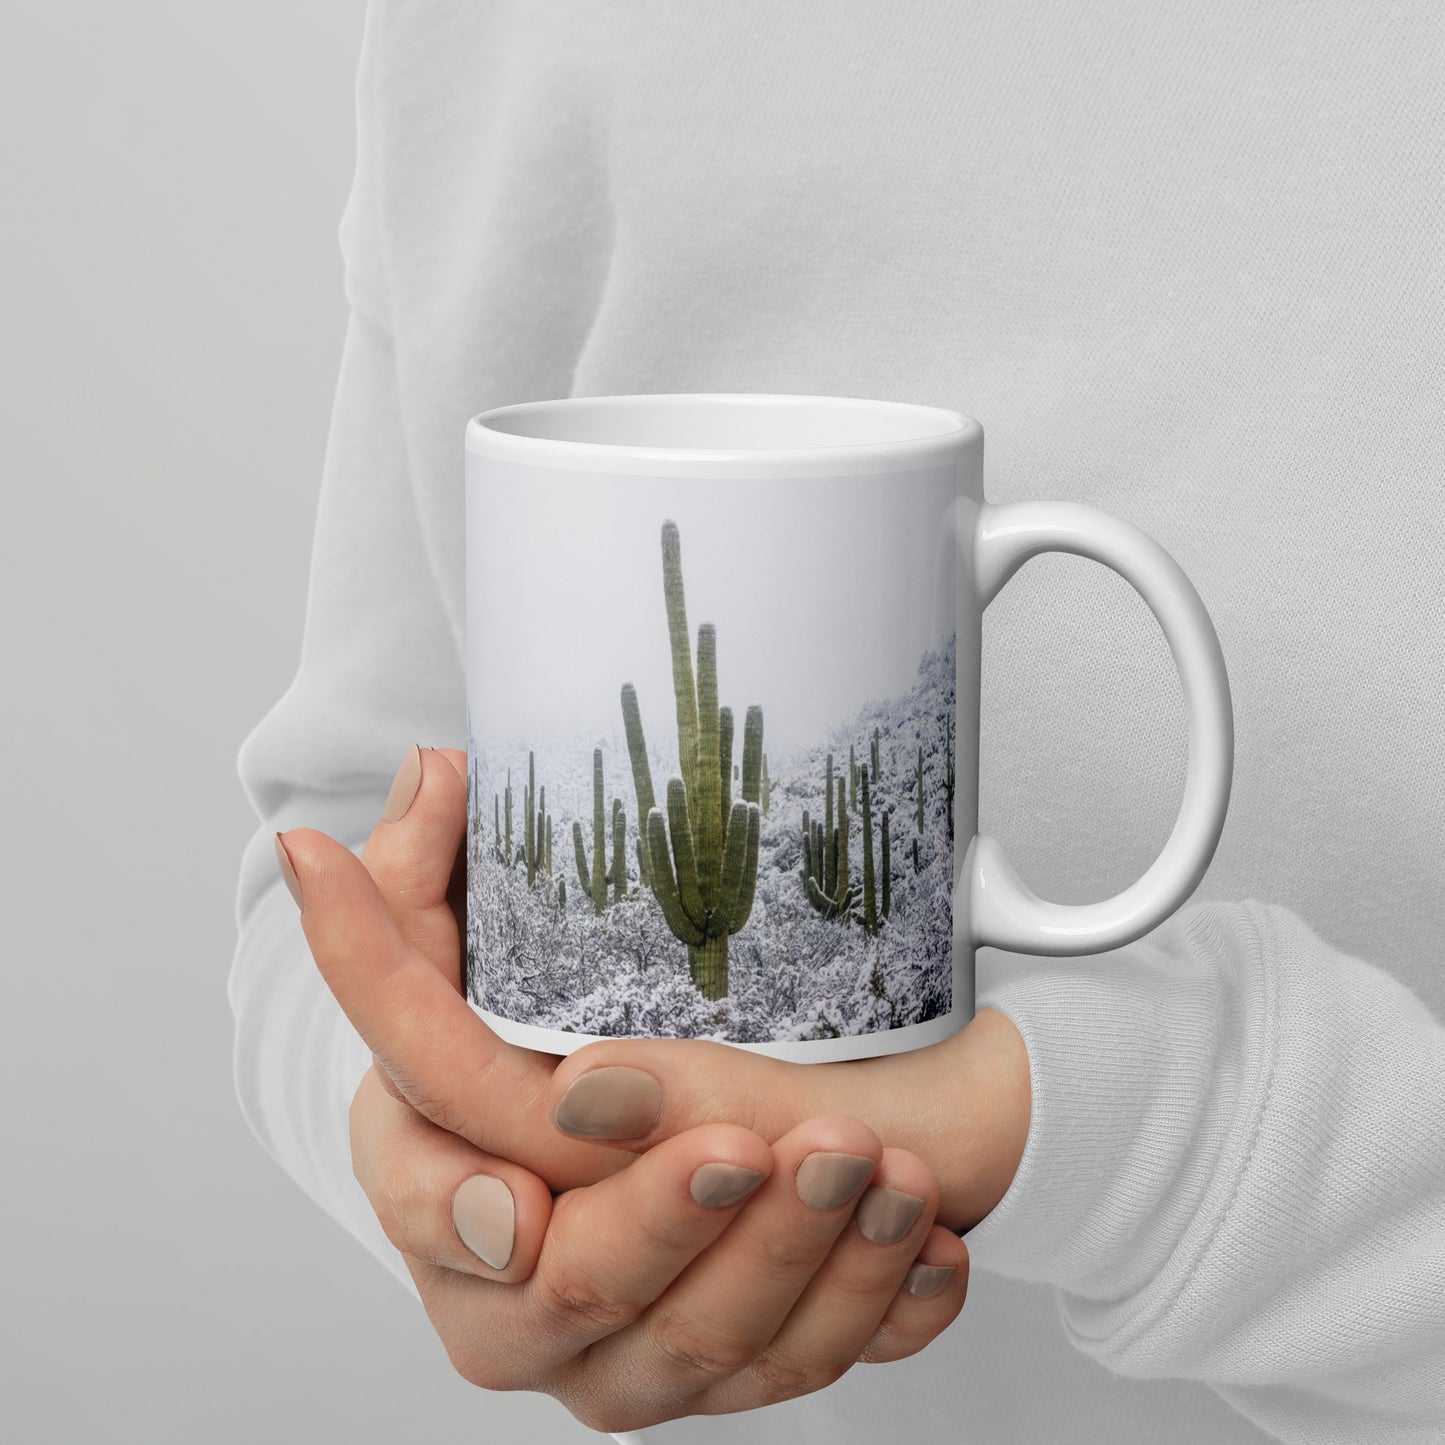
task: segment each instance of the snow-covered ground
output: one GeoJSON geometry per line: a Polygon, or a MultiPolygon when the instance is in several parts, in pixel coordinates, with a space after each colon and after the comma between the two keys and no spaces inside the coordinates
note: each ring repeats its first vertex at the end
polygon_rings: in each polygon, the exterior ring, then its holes
{"type": "MultiPolygon", "coordinates": [[[[521,847],[528,762],[526,749],[496,755],[471,738],[472,803],[468,858],[468,969],[470,998],[503,1018],[559,1030],[606,1036],[700,1037],[736,1042],[814,1039],[867,1033],[921,1022],[948,1012],[951,1002],[953,840],[947,818],[945,728],[955,700],[955,649],[953,642],[922,657],[914,687],[900,696],[868,704],[816,746],[779,759],[766,746],[772,798],[761,828],[756,896],[748,923],[729,940],[729,994],[717,1001],[706,1000],[690,980],[687,947],[671,932],[651,891],[640,883],[636,855],[637,805],[619,710],[617,730],[609,736],[539,738],[530,742],[553,825],[552,872],[528,887],[526,864],[505,867],[495,858],[494,801],[511,773],[514,850],[521,847]],[[802,814],[823,817],[827,753],[833,752],[835,775],[847,779],[849,744],[867,765],[875,727],[881,730],[881,768],[872,796],[874,851],[881,899],[881,817],[891,808],[892,913],[874,938],[862,928],[862,809],[850,812],[849,864],[861,896],[852,922],[825,919],[808,900],[802,879],[802,814]],[[572,822],[580,820],[590,868],[593,849],[593,748],[602,749],[609,866],[614,797],[625,810],[628,894],[598,916],[577,877],[572,822]],[[924,827],[918,831],[915,773],[919,744],[924,752],[924,827]],[[559,879],[566,882],[566,905],[559,904],[559,879]]],[[[676,769],[676,738],[647,737],[658,798],[676,769]]],[[[739,707],[733,759],[741,762],[743,709],[739,707]]]]}

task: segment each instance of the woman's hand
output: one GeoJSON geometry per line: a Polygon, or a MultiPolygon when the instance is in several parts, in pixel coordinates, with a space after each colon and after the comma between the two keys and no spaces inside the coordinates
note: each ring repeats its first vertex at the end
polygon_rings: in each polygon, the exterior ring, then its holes
{"type": "Polygon", "coordinates": [[[366,1074],[350,1109],[354,1169],[388,1237],[404,1256],[430,1319],[459,1374],[485,1389],[529,1389],[554,1395],[585,1425],[603,1432],[626,1432],[684,1415],[743,1411],[810,1393],[835,1381],[855,1363],[893,1361],[920,1351],[959,1314],[966,1295],[969,1257],[961,1240],[934,1224],[938,1186],[918,1156],[882,1145],[868,1126],[838,1114],[802,1122],[772,1144],[737,1124],[708,1123],[671,1136],[602,1181],[553,1196],[539,1177],[434,1125],[393,1094],[374,1068],[366,1074]]]}
{"type": "Polygon", "coordinates": [[[460,979],[465,920],[466,755],[458,750],[409,750],[360,861],[344,845],[313,829],[294,829],[278,839],[278,861],[302,907],[301,921],[318,967],[347,1015],[377,1057],[384,1083],[434,1124],[481,1149],[534,1170],[554,1191],[599,1182],[660,1142],[709,1121],[744,1125],[771,1143],[808,1118],[844,1113],[923,1159],[940,1186],[939,1222],[957,1234],[987,1216],[1006,1191],[1023,1153],[1031,1107],[1028,1058],[1019,1033],[1004,1015],[985,1008],[959,1034],[928,1048],[844,1063],[792,1064],[706,1040],[621,1040],[590,1043],[562,1060],[501,1041],[463,998],[460,979]]]}

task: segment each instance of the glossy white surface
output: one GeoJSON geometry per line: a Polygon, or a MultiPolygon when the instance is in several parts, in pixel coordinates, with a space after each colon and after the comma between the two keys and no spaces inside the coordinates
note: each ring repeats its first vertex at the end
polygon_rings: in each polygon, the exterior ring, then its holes
{"type": "MultiPolygon", "coordinates": [[[[998,842],[985,834],[974,838],[955,899],[955,914],[967,913],[975,945],[1053,956],[1095,953],[1127,944],[1151,930],[1187,899],[1204,876],[1219,840],[1226,814],[1233,772],[1233,713],[1226,669],[1216,632],[1196,590],[1171,556],[1136,526],[1082,504],[1040,501],[981,507],[973,537],[970,560],[980,607],[985,607],[1026,560],[1047,551],[1067,552],[1097,560],[1120,574],[1137,590],[1160,623],[1179,672],[1188,718],[1188,763],[1182,801],[1172,832],[1156,860],[1136,882],[1113,897],[1092,904],[1063,906],[1037,897],[1021,880],[998,842]]],[[[961,552],[969,540],[960,536],[961,552]]]]}

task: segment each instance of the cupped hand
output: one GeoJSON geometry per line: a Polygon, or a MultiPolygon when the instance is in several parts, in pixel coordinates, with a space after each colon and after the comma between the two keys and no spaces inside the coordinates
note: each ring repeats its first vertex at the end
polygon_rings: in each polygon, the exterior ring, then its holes
{"type": "Polygon", "coordinates": [[[958,1315],[966,1295],[969,1257],[961,1240],[934,1224],[938,1185],[917,1155],[883,1146],[867,1125],[837,1114],[803,1122],[772,1145],[737,1124],[707,1123],[664,1140],[620,1172],[554,1197],[540,1178],[437,1127],[390,1092],[374,1068],[366,1073],[350,1110],[354,1169],[384,1228],[408,1265],[426,1311],[459,1374],[485,1389],[531,1389],[556,1396],[584,1425],[619,1433],[685,1415],[744,1411],[816,1391],[835,1381],[855,1363],[896,1361],[922,1349],[958,1315]]]}
{"type": "Polygon", "coordinates": [[[520,1164],[560,1190],[598,1183],[659,1143],[706,1123],[734,1123],[776,1142],[805,1120],[838,1113],[866,1123],[882,1138],[921,1157],[939,1183],[939,1224],[961,1234],[987,1215],[1007,1191],[1023,1152],[1031,1108],[1028,1058],[1021,1037],[1006,1015],[984,1008],[957,1035],[924,1049],[841,1063],[795,1064],[711,1041],[622,1039],[593,1042],[562,1058],[511,1045],[495,1034],[464,999],[460,982],[465,925],[466,755],[458,750],[410,749],[361,858],[317,829],[294,829],[277,837],[278,861],[295,876],[301,921],[318,968],[346,1014],[376,1056],[384,1085],[432,1123],[492,1155],[520,1164]]]}

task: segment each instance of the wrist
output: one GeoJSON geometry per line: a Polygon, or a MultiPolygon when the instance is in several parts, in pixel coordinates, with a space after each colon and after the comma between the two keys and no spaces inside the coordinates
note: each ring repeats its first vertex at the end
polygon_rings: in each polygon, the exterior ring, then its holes
{"type": "Polygon", "coordinates": [[[951,1040],[950,1083],[938,1093],[946,1101],[950,1117],[940,1120],[935,1162],[941,1190],[938,1222],[962,1235],[987,1217],[1008,1192],[1022,1159],[1030,1126],[1032,1100],[1029,1055],[1023,1038],[1009,1016],[990,1008],[980,1010],[964,1029],[951,1040]]]}
{"type": "Polygon", "coordinates": [[[1031,1083],[1027,1048],[1017,1028],[1005,1014],[984,1008],[958,1034],[927,1048],[822,1068],[834,1071],[826,1086],[827,1104],[869,1122],[886,1144],[909,1149],[930,1164],[941,1187],[937,1223],[961,1235],[988,1215],[1008,1191],[1024,1152],[1031,1116],[1031,1083]]]}

